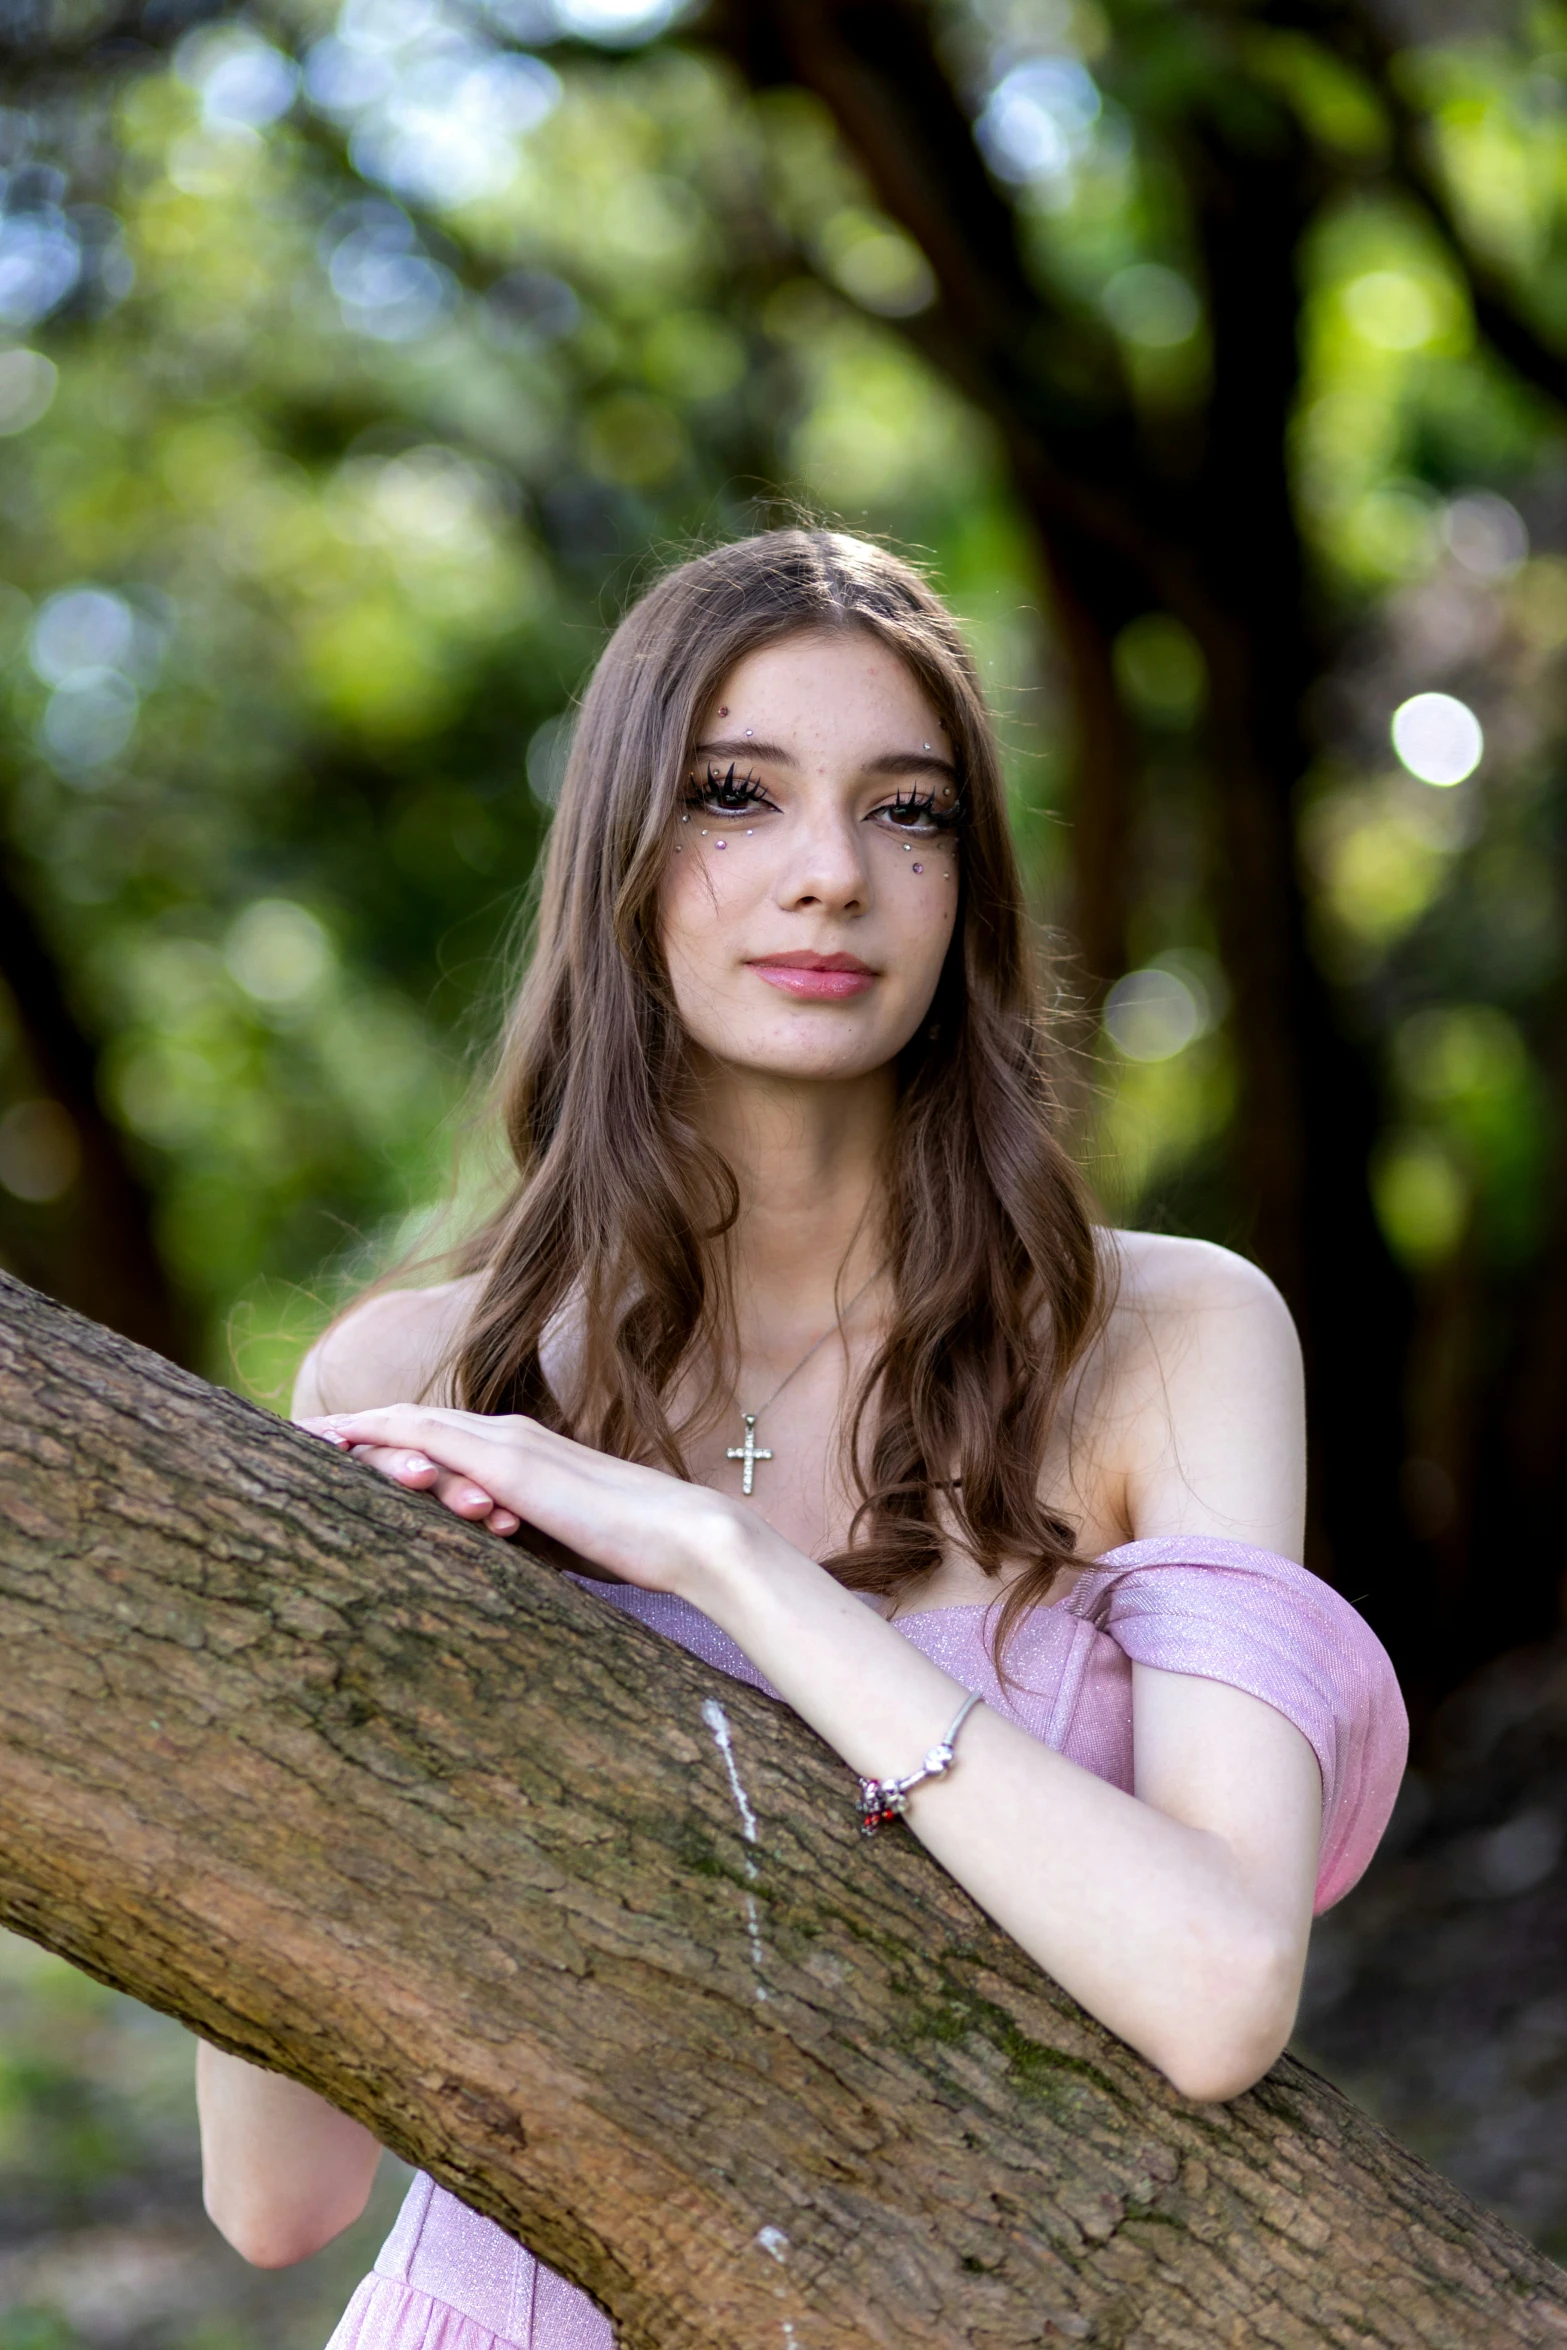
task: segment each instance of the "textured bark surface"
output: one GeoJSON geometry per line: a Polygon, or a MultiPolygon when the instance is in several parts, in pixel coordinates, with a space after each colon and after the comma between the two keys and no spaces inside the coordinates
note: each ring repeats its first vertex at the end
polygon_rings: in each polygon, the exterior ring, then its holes
{"type": "Polygon", "coordinates": [[[314,2085],[598,2296],[630,2350],[948,2350],[957,2345],[1489,2345],[1567,2342],[1567,2278],[1292,2062],[1230,2108],[1189,2106],[1042,1978],[905,1834],[859,1842],[843,1767],[785,1711],[667,1646],[514,1548],[504,1548],[255,1410],[4,1280],[0,1285],[0,1919],[217,2042],[314,2085]]]}

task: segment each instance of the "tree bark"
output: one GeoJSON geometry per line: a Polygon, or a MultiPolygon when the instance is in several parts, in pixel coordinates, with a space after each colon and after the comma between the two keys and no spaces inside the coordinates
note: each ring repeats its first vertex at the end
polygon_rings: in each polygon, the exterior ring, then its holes
{"type": "Polygon", "coordinates": [[[243,1403],[0,1279],[0,1919],[234,2052],[308,2082],[595,2295],[631,2350],[947,2350],[954,2345],[1430,2345],[1436,2350],[1567,2340],[1567,2278],[1292,2061],[1230,2107],[1191,2105],[1071,2004],[904,1834],[860,1842],[844,1768],[784,1709],[700,1665],[515,1548],[503,1547],[243,1403]]]}

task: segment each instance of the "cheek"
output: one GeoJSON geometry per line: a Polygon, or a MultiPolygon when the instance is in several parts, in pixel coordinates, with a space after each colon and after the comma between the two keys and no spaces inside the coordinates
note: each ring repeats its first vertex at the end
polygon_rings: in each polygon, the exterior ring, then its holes
{"type": "Polygon", "coordinates": [[[660,890],[661,939],[669,968],[699,966],[722,947],[728,928],[754,897],[754,880],[728,840],[720,850],[716,841],[693,823],[672,852],[660,890]]]}
{"type": "Polygon", "coordinates": [[[892,918],[911,952],[940,960],[955,928],[959,893],[956,855],[946,844],[909,843],[896,858],[887,877],[887,898],[892,918]]]}

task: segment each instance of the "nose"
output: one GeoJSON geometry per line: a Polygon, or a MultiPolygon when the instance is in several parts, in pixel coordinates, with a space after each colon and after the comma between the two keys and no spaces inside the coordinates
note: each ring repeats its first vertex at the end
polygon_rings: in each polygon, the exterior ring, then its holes
{"type": "Polygon", "coordinates": [[[864,853],[862,828],[841,810],[817,808],[802,816],[787,864],[780,878],[779,903],[792,910],[818,910],[842,916],[866,912],[870,899],[870,876],[864,853]]]}

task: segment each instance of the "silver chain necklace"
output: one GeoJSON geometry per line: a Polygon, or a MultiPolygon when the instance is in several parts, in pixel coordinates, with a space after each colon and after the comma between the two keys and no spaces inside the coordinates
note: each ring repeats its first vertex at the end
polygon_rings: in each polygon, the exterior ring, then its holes
{"type": "Polygon", "coordinates": [[[753,1493],[755,1465],[761,1461],[771,1461],[774,1456],[770,1449],[759,1448],[755,1442],[756,1424],[832,1335],[842,1332],[849,1317],[885,1267],[878,1267],[856,1293],[847,1306],[810,1346],[762,1405],[753,1412],[741,1412],[744,1432],[743,1441],[739,1446],[727,1448],[726,1459],[742,1461],[742,1494],[748,1497],[753,1493]]]}

